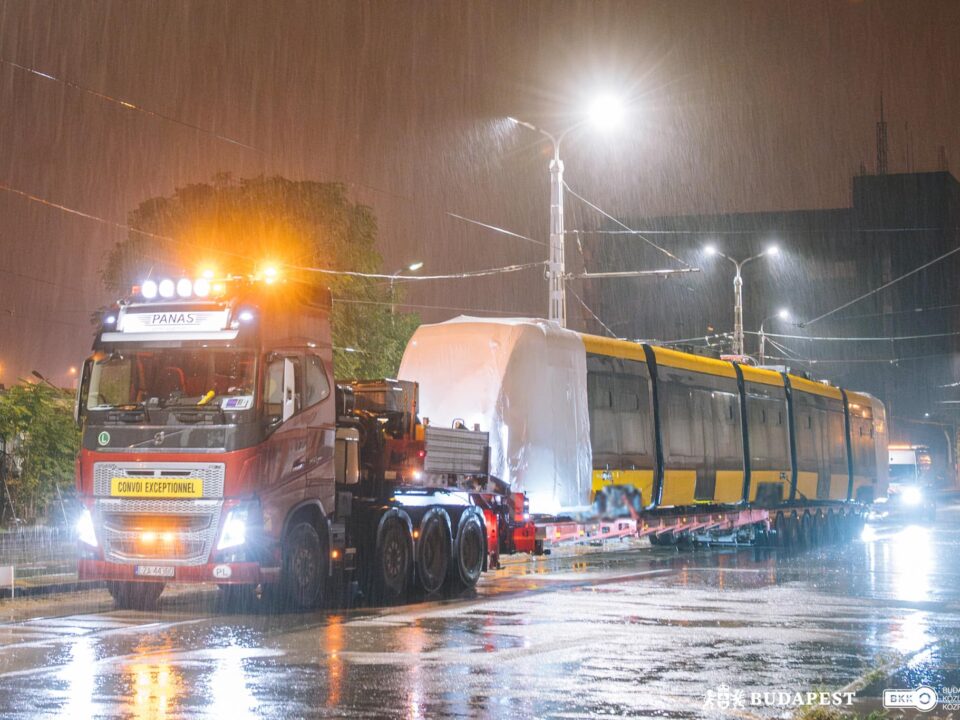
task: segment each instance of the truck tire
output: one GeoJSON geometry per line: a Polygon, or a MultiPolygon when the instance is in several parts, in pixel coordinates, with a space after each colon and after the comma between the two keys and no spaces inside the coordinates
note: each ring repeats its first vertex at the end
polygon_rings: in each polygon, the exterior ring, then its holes
{"type": "Polygon", "coordinates": [[[136,610],[143,611],[156,609],[165,584],[156,582],[137,582],[111,581],[107,583],[107,588],[113,598],[116,610],[136,610]]]}
{"type": "Polygon", "coordinates": [[[323,603],[327,587],[328,555],[324,542],[312,524],[305,522],[299,522],[288,531],[283,546],[283,564],[281,580],[280,599],[282,606],[298,611],[313,609],[323,603]]]}
{"type": "Polygon", "coordinates": [[[411,538],[407,527],[400,517],[394,516],[384,520],[379,530],[375,558],[374,592],[378,600],[389,602],[402,600],[406,597],[411,570],[412,560],[411,538]]]}
{"type": "Polygon", "coordinates": [[[450,592],[457,593],[475,587],[483,570],[484,556],[486,549],[486,538],[483,524],[476,513],[467,511],[461,517],[453,550],[453,556],[447,576],[447,587],[450,592]]]}
{"type": "Polygon", "coordinates": [[[452,551],[452,543],[450,535],[450,522],[447,513],[441,509],[435,509],[427,512],[420,524],[416,550],[416,569],[420,588],[428,595],[437,592],[443,587],[449,568],[452,551]]]}

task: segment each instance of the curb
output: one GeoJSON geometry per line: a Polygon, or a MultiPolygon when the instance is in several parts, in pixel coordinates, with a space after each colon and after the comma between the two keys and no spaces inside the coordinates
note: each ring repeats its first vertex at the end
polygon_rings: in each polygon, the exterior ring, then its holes
{"type": "MultiPolygon", "coordinates": [[[[77,592],[85,590],[98,589],[105,587],[104,581],[96,580],[72,580],[66,581],[34,585],[20,586],[15,587],[14,600],[25,597],[35,597],[54,594],[77,592]]],[[[11,599],[11,588],[0,588],[0,600],[11,599]]]]}

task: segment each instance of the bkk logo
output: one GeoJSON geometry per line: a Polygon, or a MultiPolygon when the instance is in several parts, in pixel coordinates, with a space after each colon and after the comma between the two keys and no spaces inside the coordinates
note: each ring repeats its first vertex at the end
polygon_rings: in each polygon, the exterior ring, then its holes
{"type": "Polygon", "coordinates": [[[932,688],[925,686],[921,686],[915,689],[889,689],[883,691],[883,707],[888,708],[912,708],[922,712],[927,712],[936,707],[939,699],[937,692],[932,688]]]}

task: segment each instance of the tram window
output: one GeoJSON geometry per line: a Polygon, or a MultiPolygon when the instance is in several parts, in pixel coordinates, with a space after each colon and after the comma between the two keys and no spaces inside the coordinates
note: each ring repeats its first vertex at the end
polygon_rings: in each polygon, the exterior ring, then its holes
{"type": "Polygon", "coordinates": [[[690,456],[694,450],[692,441],[694,436],[699,437],[702,444],[702,432],[701,428],[702,418],[696,418],[693,409],[693,401],[690,391],[677,383],[665,383],[661,397],[662,425],[666,449],[668,456],[690,456]]]}
{"type": "Polygon", "coordinates": [[[588,376],[588,404],[594,408],[613,408],[612,378],[609,374],[591,373],[588,376]]]}

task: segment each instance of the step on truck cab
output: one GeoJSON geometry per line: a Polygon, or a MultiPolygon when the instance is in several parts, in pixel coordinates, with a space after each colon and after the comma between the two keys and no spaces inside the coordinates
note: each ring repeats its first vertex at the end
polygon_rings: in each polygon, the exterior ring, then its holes
{"type": "Polygon", "coordinates": [[[473,585],[488,562],[488,523],[477,491],[486,485],[486,434],[462,428],[445,432],[422,427],[416,413],[416,383],[379,382],[335,384],[327,290],[267,278],[174,278],[143,282],[129,297],[100,312],[91,356],[84,363],[75,412],[82,427],[82,447],[77,464],[77,484],[84,506],[79,529],[79,577],[104,580],[119,607],[145,608],[155,603],[166,583],[211,583],[245,592],[258,590],[295,608],[311,608],[329,601],[357,578],[367,593],[386,599],[400,598],[415,587],[425,592],[473,585]]]}

